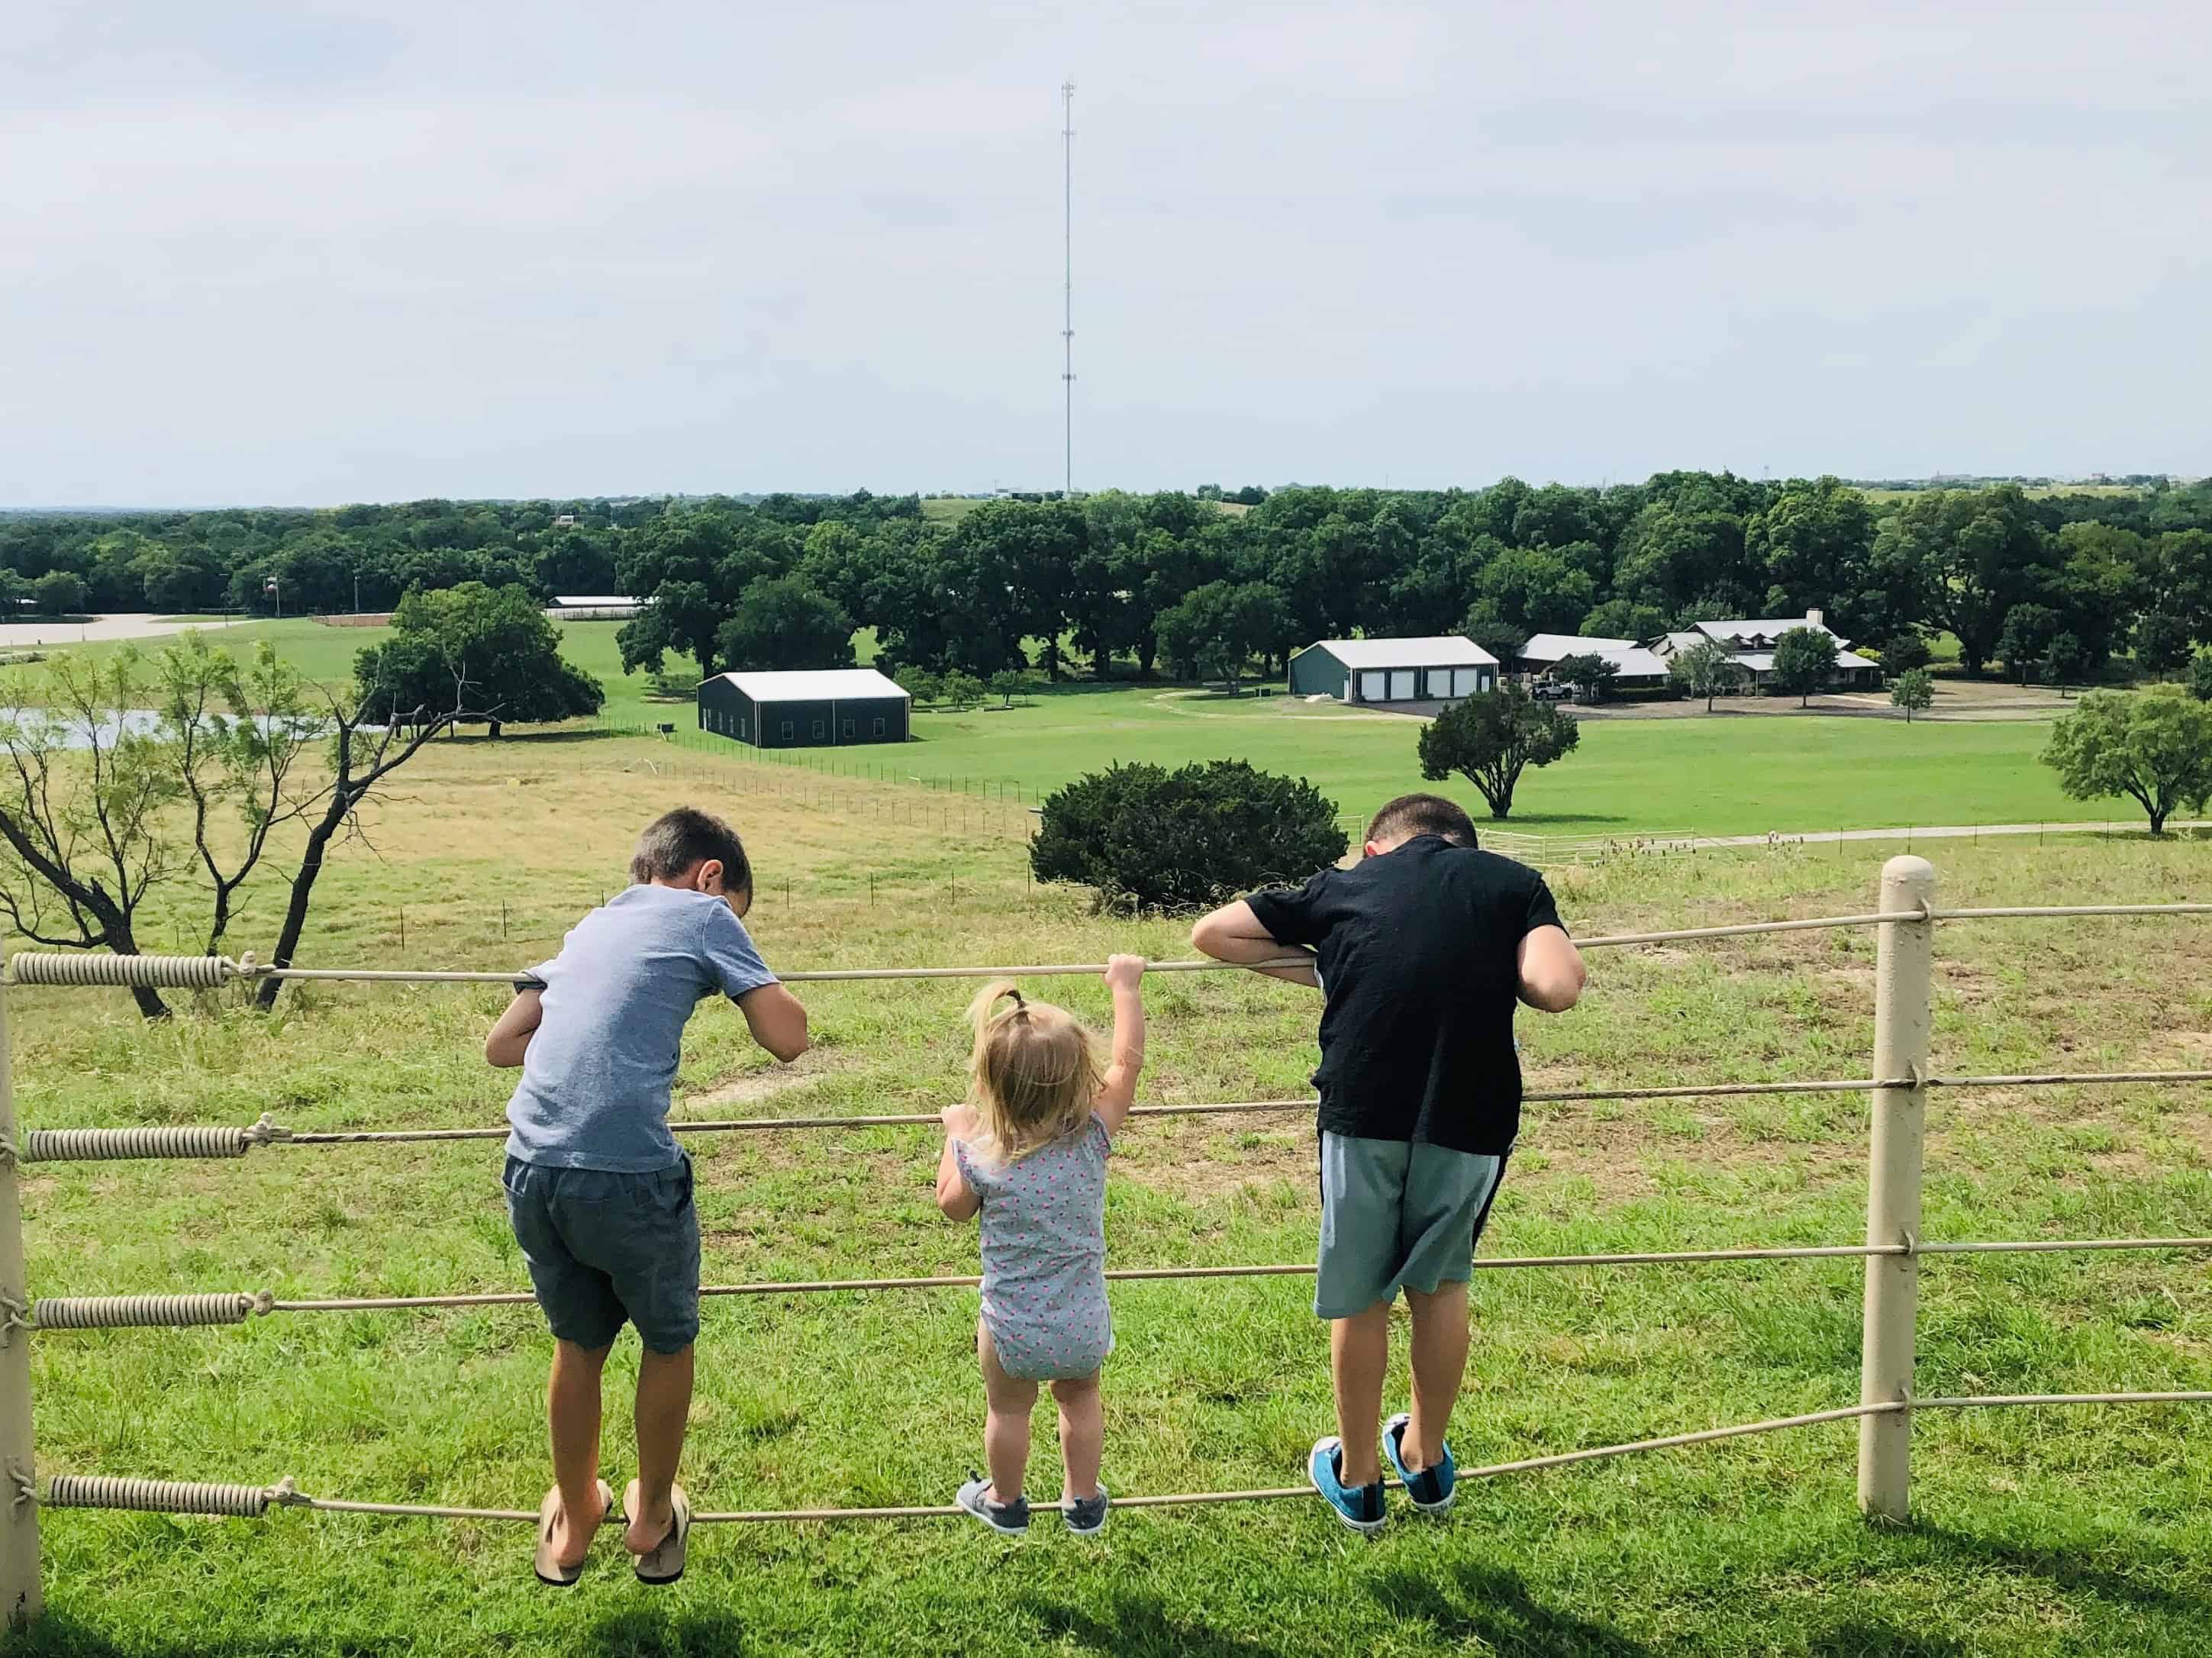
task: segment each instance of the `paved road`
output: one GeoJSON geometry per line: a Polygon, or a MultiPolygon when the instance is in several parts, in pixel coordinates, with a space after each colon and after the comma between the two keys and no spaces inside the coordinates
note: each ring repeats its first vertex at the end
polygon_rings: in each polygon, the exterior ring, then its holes
{"type": "Polygon", "coordinates": [[[77,643],[163,636],[191,629],[214,629],[239,624],[238,620],[212,621],[187,620],[151,613],[123,613],[100,616],[82,620],[43,618],[0,619],[0,650],[77,643]]]}

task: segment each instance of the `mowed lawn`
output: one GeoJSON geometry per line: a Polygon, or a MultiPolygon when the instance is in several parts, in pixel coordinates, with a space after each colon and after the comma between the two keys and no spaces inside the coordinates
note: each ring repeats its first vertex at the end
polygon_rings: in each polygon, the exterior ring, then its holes
{"type": "MultiPolygon", "coordinates": [[[[1938,724],[1826,716],[1719,714],[1701,719],[1585,720],[1577,750],[1550,767],[1526,771],[1507,827],[1538,833],[1632,835],[1679,831],[1725,835],[1846,828],[2101,819],[2100,809],[2066,800],[2037,757],[2049,728],[2034,723],[1938,724]]],[[[1487,806],[1463,778],[1425,784],[1416,756],[1419,720],[1402,715],[1176,689],[1121,688],[1039,695],[1016,708],[918,714],[913,726],[920,741],[898,753],[910,774],[1022,786],[1029,797],[1116,761],[1182,762],[1229,757],[1310,779],[1356,817],[1407,789],[1440,786],[1486,822],[1487,806]]]]}
{"type": "MultiPolygon", "coordinates": [[[[46,1511],[48,1622],[0,1650],[97,1658],[702,1654],[1525,1655],[2200,1658],[2212,1619],[2212,1416],[2173,1406],[1934,1414],[1917,1424],[1913,1525],[1878,1529],[1856,1515],[1850,1424],[1468,1485],[1455,1518],[1354,1540],[1308,1501],[1115,1513],[1101,1542],[1079,1546],[1044,1520],[1011,1547],[958,1521],[702,1528],[679,1588],[647,1591],[605,1546],[572,1592],[530,1580],[528,1527],[276,1512],[259,1522],[46,1511]]],[[[595,889],[617,884],[637,824],[679,799],[721,808],[743,824],[762,877],[752,930],[781,968],[1184,955],[1182,923],[1096,917],[1078,894],[1029,886],[1006,815],[915,814],[917,790],[588,738],[438,744],[325,876],[306,957],[316,963],[515,968],[540,958],[595,889]]],[[[270,1482],[354,1499],[532,1507],[546,1478],[539,1411],[548,1338],[525,1309],[259,1318],[240,1328],[52,1333],[32,1339],[41,1470],[270,1482]]],[[[262,1150],[238,1162],[43,1165],[24,1179],[33,1294],[270,1289],[283,1297],[507,1290],[525,1281],[500,1206],[496,1142],[262,1150]]],[[[1848,1404],[1856,1397],[1861,1267],[1850,1260],[1482,1273],[1458,1455],[1473,1465],[1848,1404]]],[[[118,992],[9,992],[18,1105],[26,1126],[279,1121],[299,1129],[493,1123],[509,1083],[477,1057],[500,987],[321,986],[289,989],[272,1019],[212,995],[148,1028],[118,992]]],[[[714,1509],[942,1502],[981,1455],[970,1291],[719,1298],[707,1304],[687,1485],[714,1509]]],[[[1856,1241],[1863,1224],[1866,1106],[1852,1094],[1532,1106],[1485,1250],[1493,1255],[1856,1241]]],[[[1572,1015],[1520,1021],[1535,1087],[1866,1074],[1875,938],[1846,930],[1594,954],[1592,992],[1572,1015]]],[[[1304,1449],[1330,1423],[1325,1339],[1299,1278],[1119,1284],[1104,1478],[1122,1495],[1297,1484],[1304,1449]]],[[[1929,1108],[1927,1237],[2212,1235],[2212,1122],[2205,1089],[2076,1088],[1938,1095],[1929,1108]]],[[[1948,1072],[2196,1067],[2212,1048],[2203,920],[1948,924],[1940,932],[1936,1063],[1948,1072]]],[[[1929,1394],[2212,1388],[2212,1278],[2201,1254],[2151,1253],[1934,1260],[1924,1272],[1918,1386],[1929,1394]]],[[[969,1272],[975,1242],[931,1205],[932,1133],[836,1129],[694,1138],[709,1282],[969,1272]]],[[[703,1006],[688,1036],[678,1114],[704,1117],[933,1111],[961,1089],[966,981],[805,986],[818,1048],[788,1072],[766,1063],[726,1008],[703,1006]]],[[[1310,1260],[1316,1223],[1310,1119],[1282,1114],[1139,1121],[1117,1145],[1107,1221],[1113,1266],[1310,1260]]],[[[1584,933],[1867,908],[1880,859],[1858,847],[1699,853],[1555,872],[1564,911],[1584,933]]],[[[1144,1100],[1299,1099],[1316,1055],[1311,996],[1244,975],[1156,977],[1144,1100]]],[[[2136,841],[1940,847],[1942,900],[1954,903],[2203,899],[2212,893],[2212,847],[2136,841]]],[[[622,1395],[635,1364],[627,1340],[612,1366],[605,1467],[618,1486],[635,1465],[622,1395]]],[[[282,889],[257,890],[234,948],[265,944],[282,889]]],[[[1103,1018],[1103,987],[1060,978],[1026,987],[1103,1018]]],[[[1032,1489],[1057,1494],[1048,1418],[1041,1413],[1032,1489]]]]}
{"type": "MultiPolygon", "coordinates": [[[[2105,806],[2067,800],[2037,757],[2049,729],[2037,721],[1906,722],[1829,715],[1735,713],[1723,710],[1705,718],[1584,720],[1578,750],[1552,767],[1526,772],[1507,828],[1551,835],[1742,834],[1922,825],[2105,821],[2105,806]]],[[[1036,689],[1007,708],[996,698],[966,710],[924,709],[913,720],[914,741],[899,748],[811,750],[783,759],[1036,802],[1043,793],[1119,760],[1170,764],[1225,757],[1310,779],[1355,819],[1398,793],[1425,786],[1416,757],[1418,718],[1151,683],[1036,689]]],[[[699,735],[690,701],[653,700],[644,675],[622,673],[612,623],[573,623],[562,625],[564,655],[601,678],[608,698],[597,727],[641,729],[664,722],[709,749],[726,745],[699,735]]],[[[349,680],[355,653],[387,630],[328,627],[309,620],[252,624],[216,635],[240,652],[264,637],[313,677],[336,683],[349,680]]],[[[1454,777],[1440,786],[1485,820],[1488,811],[1469,783],[1454,777]]],[[[2137,821],[2132,805],[2115,800],[2111,815],[2119,827],[2137,821]]],[[[873,659],[872,634],[855,641],[860,661],[873,659]]]]}

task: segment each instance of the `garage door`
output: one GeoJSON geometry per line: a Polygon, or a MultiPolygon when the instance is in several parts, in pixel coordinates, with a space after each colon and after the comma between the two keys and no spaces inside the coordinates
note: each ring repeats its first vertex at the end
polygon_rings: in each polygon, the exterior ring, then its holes
{"type": "Polygon", "coordinates": [[[1391,671],[1389,677],[1390,682],[1389,701],[1408,701],[1415,699],[1417,672],[1413,670],[1391,671]]]}
{"type": "Polygon", "coordinates": [[[1379,701],[1386,700],[1386,674],[1380,671],[1364,671],[1359,676],[1359,694],[1361,701],[1379,701]]]}
{"type": "Polygon", "coordinates": [[[1454,695],[1462,697],[1475,695],[1480,689],[1480,671],[1474,668],[1461,668],[1454,671],[1454,695]]]}
{"type": "Polygon", "coordinates": [[[1454,695],[1452,670],[1438,669],[1428,671],[1428,695],[1433,699],[1444,699],[1454,695]]]}

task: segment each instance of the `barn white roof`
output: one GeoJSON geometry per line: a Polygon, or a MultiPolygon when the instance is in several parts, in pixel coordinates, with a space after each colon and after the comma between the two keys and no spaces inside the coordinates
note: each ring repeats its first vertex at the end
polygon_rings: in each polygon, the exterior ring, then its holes
{"type": "Polygon", "coordinates": [[[602,595],[595,596],[556,595],[555,604],[562,607],[604,607],[639,605],[642,602],[634,597],[602,595]]]}
{"type": "Polygon", "coordinates": [[[1322,641],[1308,648],[1325,649],[1350,669],[1375,669],[1466,665],[1497,665],[1497,658],[1462,635],[1444,635],[1413,638],[1322,641]]]}
{"type": "Polygon", "coordinates": [[[717,676],[732,683],[756,702],[908,698],[908,693],[887,677],[872,669],[809,671],[737,671],[717,676]]]}

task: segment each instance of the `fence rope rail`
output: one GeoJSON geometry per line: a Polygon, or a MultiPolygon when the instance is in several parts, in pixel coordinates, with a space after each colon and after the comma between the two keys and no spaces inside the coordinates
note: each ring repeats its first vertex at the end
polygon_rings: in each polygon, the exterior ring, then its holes
{"type": "MultiPolygon", "coordinates": [[[[422,1296],[286,1299],[264,1292],[52,1297],[36,1302],[32,1325],[38,1329],[153,1327],[244,1323],[249,1316],[285,1313],[343,1313],[524,1305],[534,1301],[532,1291],[501,1291],[422,1296]]],[[[2212,1250],[2212,1236],[2137,1238],[1930,1242],[1911,1237],[1895,1243],[1760,1247],[1475,1258],[1474,1268],[1489,1271],[1852,1259],[1943,1254],[1990,1254],[2116,1251],[2212,1250]]],[[[700,1286],[702,1297],[974,1289],[982,1282],[977,1274],[760,1282],[700,1286]]],[[[1110,1269],[1103,1275],[1111,1282],[1134,1282],[1311,1276],[1314,1264],[1297,1263],[1110,1269]]]]}
{"type": "MultiPolygon", "coordinates": [[[[233,980],[285,979],[396,982],[535,984],[526,969],[493,972],[419,969],[309,969],[262,963],[250,952],[240,957],[84,954],[28,950],[17,952],[9,962],[13,983],[28,986],[102,986],[211,988],[233,980]]],[[[1591,936],[1577,940],[1584,950],[1910,922],[2101,916],[2148,917],[2212,914],[2212,904],[2174,903],[2136,905],[2022,906],[1908,909],[1591,936]]],[[[781,975],[791,983],[912,980],[1093,975],[1104,972],[1104,963],[998,966],[905,967],[795,971],[781,975]]],[[[1177,959],[1147,963],[1147,972],[1244,971],[1245,964],[1177,959]]],[[[1310,957],[1295,956],[1255,965],[1261,968],[1310,966],[1310,957]]]]}
{"type": "MultiPolygon", "coordinates": [[[[30,1131],[17,1157],[26,1163],[153,1158],[239,1158],[257,1145],[335,1145],[505,1139],[510,1130],[504,1125],[441,1129],[296,1131],[276,1123],[266,1114],[246,1127],[198,1127],[46,1129],[30,1131]]],[[[1527,1090],[1524,1103],[1668,1100],[1941,1089],[2212,1083],[2212,1069],[1964,1075],[1882,1079],[1863,1078],[1754,1083],[1705,1083],[1658,1087],[1527,1090]]],[[[678,1134],[939,1126],[942,1118],[935,1113],[839,1114],[804,1116],[669,1121],[669,1129],[678,1134]]],[[[1318,1100],[1309,1098],[1139,1106],[1131,1115],[1160,1117],[1312,1110],[1318,1100]]]]}
{"type": "MultiPolygon", "coordinates": [[[[289,1477],[267,1486],[55,1474],[42,1501],[46,1507],[115,1509],[246,1518],[262,1518],[271,1506],[389,1517],[535,1522],[536,1510],[365,1502],[316,1497],[300,1491],[289,1477]]],[[[2212,1402],[2212,1390],[1936,1397],[1857,1405],[1463,1468],[1457,1474],[1461,1479],[1490,1479],[1866,1418],[1952,1409],[2212,1402]]],[[[955,1504],[697,1512],[694,1523],[803,1523],[955,1517],[965,1512],[955,1504]]],[[[1109,1505],[1121,1509],[1314,1498],[1310,1485],[1114,1497],[1109,1505]]],[[[1063,1505],[1038,1502],[1032,1508],[1049,1512],[1063,1505]]],[[[610,1514],[602,1525],[622,1523],[621,1516],[610,1514]]]]}

